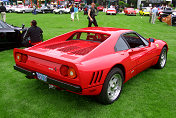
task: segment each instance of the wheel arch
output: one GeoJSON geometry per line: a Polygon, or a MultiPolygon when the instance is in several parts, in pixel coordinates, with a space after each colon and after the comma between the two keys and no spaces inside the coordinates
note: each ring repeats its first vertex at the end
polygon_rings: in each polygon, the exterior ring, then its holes
{"type": "Polygon", "coordinates": [[[123,73],[124,78],[123,82],[124,80],[125,82],[126,72],[124,65],[120,64],[117,64],[113,66],[110,70],[110,72],[113,68],[117,68],[116,67],[121,69],[123,73]]]}
{"type": "Polygon", "coordinates": [[[163,48],[166,47],[168,52],[168,45],[166,43],[163,47],[163,48]]]}

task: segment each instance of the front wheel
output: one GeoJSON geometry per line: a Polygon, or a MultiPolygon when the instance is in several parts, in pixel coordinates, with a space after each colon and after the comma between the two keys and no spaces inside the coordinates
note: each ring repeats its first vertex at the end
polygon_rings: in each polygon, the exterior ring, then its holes
{"type": "Polygon", "coordinates": [[[43,9],[42,13],[45,14],[45,11],[43,9]]]}
{"type": "Polygon", "coordinates": [[[106,104],[110,104],[117,100],[119,97],[122,89],[124,77],[123,78],[123,73],[121,69],[119,68],[113,68],[109,73],[107,76],[103,85],[102,91],[101,91],[100,95],[97,96],[98,99],[101,103],[106,104]]]}
{"type": "Polygon", "coordinates": [[[164,46],[159,57],[157,64],[155,66],[156,68],[161,69],[165,67],[167,60],[167,48],[165,47],[164,46]]]}

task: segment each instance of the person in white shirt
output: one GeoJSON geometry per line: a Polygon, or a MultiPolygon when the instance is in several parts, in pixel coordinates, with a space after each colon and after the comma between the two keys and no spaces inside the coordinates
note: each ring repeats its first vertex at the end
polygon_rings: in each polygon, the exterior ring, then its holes
{"type": "Polygon", "coordinates": [[[156,8],[156,5],[152,10],[152,19],[151,23],[154,24],[155,24],[156,17],[158,12],[158,8],[156,8]]]}

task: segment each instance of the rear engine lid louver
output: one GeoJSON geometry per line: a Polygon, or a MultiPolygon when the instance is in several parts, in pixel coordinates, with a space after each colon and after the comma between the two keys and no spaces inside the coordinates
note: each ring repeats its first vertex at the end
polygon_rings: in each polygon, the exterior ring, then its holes
{"type": "Polygon", "coordinates": [[[60,48],[66,46],[72,45],[78,43],[77,41],[64,41],[64,42],[50,45],[45,46],[45,48],[49,49],[53,49],[60,48]]]}
{"type": "Polygon", "coordinates": [[[77,50],[71,53],[78,55],[83,55],[87,54],[94,49],[97,45],[95,45],[93,46],[88,47],[78,50],[77,50]]]}

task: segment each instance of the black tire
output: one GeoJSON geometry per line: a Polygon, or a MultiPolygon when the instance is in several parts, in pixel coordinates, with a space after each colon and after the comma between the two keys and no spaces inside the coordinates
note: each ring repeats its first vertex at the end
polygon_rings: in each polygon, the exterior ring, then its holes
{"type": "MultiPolygon", "coordinates": [[[[100,94],[97,96],[97,100],[103,104],[111,104],[119,98],[123,85],[124,78],[122,70],[119,68],[113,68],[108,74],[103,85],[103,87],[100,94]],[[111,92],[115,90],[112,90],[115,89],[118,84],[117,85],[117,80],[115,84],[114,81],[114,80],[117,75],[118,75],[119,79],[119,81],[118,81],[119,83],[120,81],[119,86],[120,84],[119,89],[116,90],[117,94],[114,94],[114,98],[111,99],[110,96],[111,96],[111,92]],[[113,81],[113,89],[112,87],[110,83],[110,81],[112,82],[113,81]],[[110,88],[110,92],[109,94],[109,89],[107,88],[110,88]],[[120,78],[121,76],[121,80],[120,78]]],[[[112,95],[113,97],[113,94],[112,95]]]]}
{"type": "Polygon", "coordinates": [[[43,9],[42,13],[45,14],[45,11],[43,9]]]}
{"type": "Polygon", "coordinates": [[[9,13],[12,13],[12,10],[9,10],[9,13]]]}
{"type": "Polygon", "coordinates": [[[167,60],[167,48],[165,47],[164,46],[159,57],[157,64],[155,66],[156,68],[161,69],[165,67],[167,60]],[[165,62],[164,60],[165,58],[165,62]],[[163,58],[163,56],[164,56],[164,57],[163,58]]]}
{"type": "Polygon", "coordinates": [[[164,17],[162,17],[158,20],[161,22],[162,22],[162,18],[164,17]]]}
{"type": "Polygon", "coordinates": [[[26,11],[22,11],[23,15],[25,12],[26,11]]]}
{"type": "Polygon", "coordinates": [[[60,14],[63,14],[62,11],[57,12],[60,14]]]}
{"type": "Polygon", "coordinates": [[[176,17],[172,18],[172,26],[176,26],[176,18],[174,18],[176,17]]]}

